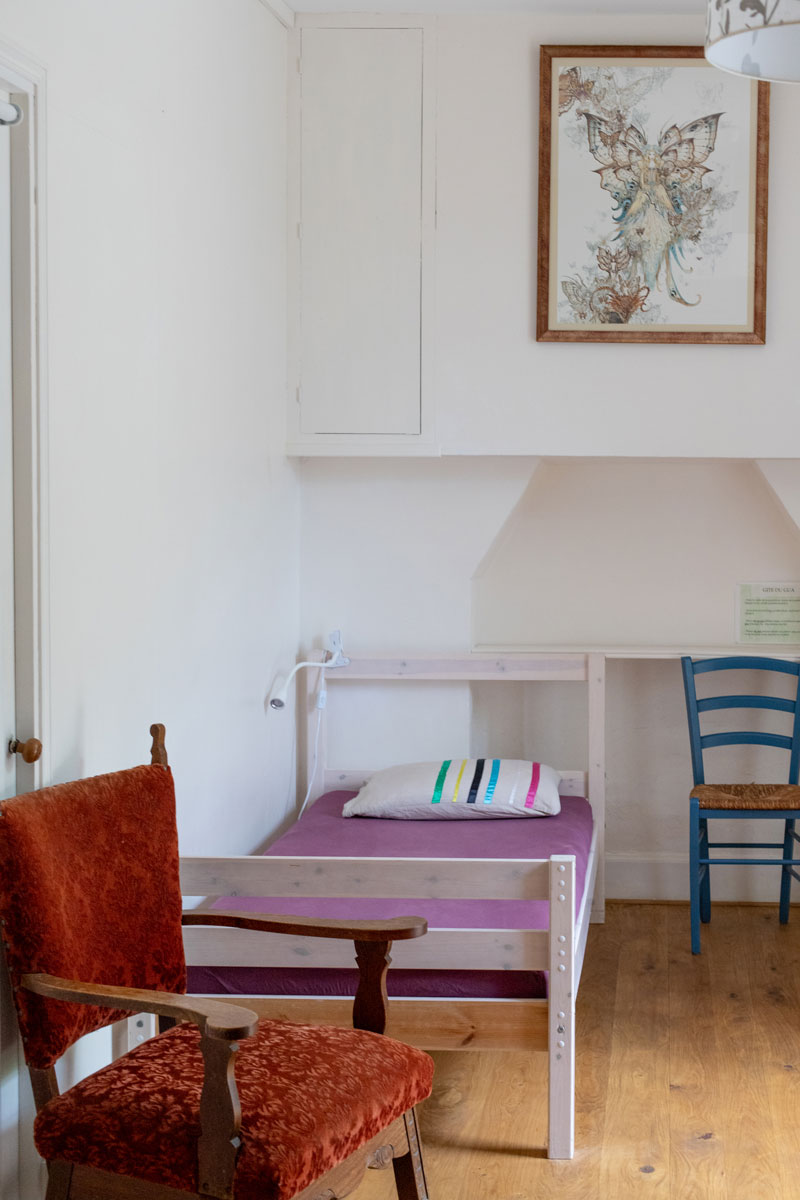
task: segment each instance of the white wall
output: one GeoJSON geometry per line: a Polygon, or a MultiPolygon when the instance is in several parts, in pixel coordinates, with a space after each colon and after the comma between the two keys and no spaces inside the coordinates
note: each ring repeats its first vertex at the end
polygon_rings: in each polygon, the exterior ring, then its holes
{"type": "MultiPolygon", "coordinates": [[[[800,514],[800,470],[790,461],[750,463],[539,462],[533,459],[473,457],[417,461],[311,461],[303,465],[303,629],[310,643],[318,630],[340,624],[350,651],[462,650],[475,644],[634,646],[652,644],[685,649],[687,645],[734,643],[734,584],[753,578],[800,578],[798,531],[791,517],[800,514]],[[649,514],[655,535],[642,530],[642,514],[649,514]]],[[[498,689],[436,688],[331,687],[328,698],[331,765],[353,768],[476,752],[536,758],[569,768],[587,766],[585,689],[575,684],[539,684],[498,689]]],[[[687,894],[687,802],[691,771],[680,669],[675,661],[609,661],[607,675],[607,891],[611,897],[682,898],[687,894]]],[[[726,898],[775,899],[778,884],[775,872],[728,869],[715,880],[715,895],[726,898]]],[[[777,778],[775,755],[731,750],[718,766],[732,778],[777,778]]]]}
{"type": "Polygon", "coordinates": [[[695,17],[516,15],[442,16],[438,22],[436,122],[437,154],[436,316],[431,326],[436,362],[435,405],[438,441],[444,452],[489,454],[780,457],[800,457],[800,409],[795,400],[797,302],[794,282],[800,269],[800,246],[795,217],[800,171],[794,133],[800,114],[800,88],[774,85],[771,102],[767,325],[767,346],[657,346],[536,343],[534,338],[537,198],[538,50],[540,44],[700,44],[703,39],[702,4],[695,17]]]}
{"type": "MultiPolygon", "coordinates": [[[[0,41],[37,60],[47,70],[46,167],[49,344],[51,761],[54,782],[148,761],[150,722],[163,721],[176,782],[180,839],[185,852],[247,853],[294,807],[292,722],[268,722],[263,703],[275,673],[294,660],[297,645],[298,489],[294,468],[285,461],[286,287],[286,31],[259,1],[123,0],[5,0],[0,11],[0,41]]],[[[21,1196],[33,1199],[42,1183],[30,1140],[31,1097],[23,1091],[21,1196]]],[[[65,1064],[68,1078],[97,1066],[108,1047],[108,1034],[65,1064]]]]}
{"type": "Polygon", "coordinates": [[[344,630],[345,649],[396,649],[460,650],[471,643],[471,575],[528,483],[532,467],[528,459],[422,460],[307,460],[303,465],[302,563],[303,577],[301,614],[306,643],[333,627],[344,630]]]}
{"type": "Polygon", "coordinates": [[[146,761],[151,721],[164,721],[176,783],[183,850],[246,853],[282,818],[292,797],[292,731],[266,719],[262,704],[276,670],[294,659],[297,642],[297,482],[283,456],[285,384],[286,31],[258,0],[221,5],[211,0],[161,0],[108,4],[98,0],[4,0],[0,38],[37,59],[47,69],[47,191],[51,540],[52,762],[55,781],[146,761]]]}
{"type": "MultiPolygon", "coordinates": [[[[753,464],[550,462],[522,459],[459,458],[417,461],[309,461],[303,465],[303,629],[309,644],[318,631],[339,625],[350,652],[463,650],[484,639],[498,642],[514,620],[517,645],[542,646],[562,638],[562,610],[590,644],[602,645],[604,632],[616,646],[646,641],[641,604],[650,603],[655,643],[682,648],[681,628],[732,645],[736,547],[744,564],[780,569],[783,577],[798,578],[798,533],[753,464]],[[668,537],[630,537],[640,507],[650,508],[647,479],[660,499],[668,537]],[[727,528],[719,523],[720,501],[726,498],[737,507],[727,528]],[[598,530],[590,505],[593,488],[608,524],[598,530]],[[697,511],[686,513],[686,489],[696,485],[697,511]],[[702,628],[697,626],[690,600],[698,590],[702,628]],[[708,562],[702,561],[702,532],[708,535],[708,562]],[[545,527],[548,511],[562,544],[545,527]],[[492,574],[492,588],[484,590],[486,569],[492,574]],[[534,495],[544,508],[527,508],[534,495]]],[[[494,687],[377,685],[328,687],[330,764],[352,769],[478,752],[535,758],[572,769],[588,766],[585,687],[569,683],[494,687]]],[[[678,899],[688,895],[687,828],[691,765],[680,668],[676,660],[610,660],[607,669],[607,890],[609,896],[678,899]]],[[[776,872],[728,869],[714,883],[717,898],[776,899],[778,883],[776,872]]],[[[723,752],[716,765],[731,778],[779,778],[782,756],[747,748],[723,752]]],[[[785,506],[798,512],[800,474],[796,464],[766,463],[763,471],[782,487],[785,506]]]]}
{"type": "Polygon", "coordinates": [[[542,462],[473,578],[473,641],[486,648],[523,646],[726,647],[736,642],[738,585],[750,581],[800,580],[800,530],[754,463],[713,460],[590,460],[542,462]]]}
{"type": "MultiPolygon", "coordinates": [[[[792,130],[800,114],[800,88],[772,87],[767,346],[758,347],[537,344],[534,339],[538,50],[540,43],[698,44],[704,36],[700,11],[696,18],[502,15],[442,16],[437,20],[436,109],[437,169],[436,310],[428,328],[435,356],[437,441],[451,458],[413,462],[316,461],[303,463],[302,635],[307,644],[329,627],[340,626],[350,650],[459,650],[481,641],[509,644],[733,641],[733,582],[764,570],[799,579],[797,521],[800,515],[800,407],[796,402],[796,298],[794,284],[800,261],[794,199],[800,180],[792,130]],[[761,475],[751,463],[726,463],[706,477],[702,464],[608,463],[625,457],[762,459],[761,475]],[[545,463],[535,505],[526,507],[526,487],[544,456],[574,458],[578,496],[571,495],[568,468],[545,463]],[[703,560],[704,531],[709,536],[702,605],[692,606],[693,571],[703,560]],[[505,547],[502,530],[513,512],[514,546],[505,547]],[[654,519],[659,536],[648,539],[642,512],[654,519]],[[698,525],[686,489],[696,488],[698,525]],[[492,561],[503,566],[490,580],[484,570],[492,561]]],[[[680,674],[674,662],[611,662],[608,672],[608,890],[612,896],[681,896],[687,892],[685,824],[690,767],[680,674]]],[[[491,735],[505,753],[549,754],[568,767],[585,764],[585,716],[579,689],[518,688],[519,710],[490,715],[486,696],[474,697],[472,740],[491,735]]],[[[374,694],[351,702],[373,766],[374,748],[401,758],[430,746],[436,728],[449,746],[468,707],[460,691],[451,712],[441,695],[428,708],[379,707],[374,694]]],[[[357,767],[352,736],[331,708],[332,755],[345,754],[339,765],[357,767]]],[[[754,883],[728,876],[722,890],[752,897],[754,883]]]]}

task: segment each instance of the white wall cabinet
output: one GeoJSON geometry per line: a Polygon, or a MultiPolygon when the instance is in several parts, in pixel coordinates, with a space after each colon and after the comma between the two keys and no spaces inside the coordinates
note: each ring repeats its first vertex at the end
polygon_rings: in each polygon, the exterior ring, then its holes
{"type": "Polygon", "coordinates": [[[421,23],[372,25],[373,18],[356,18],[359,24],[319,23],[308,17],[296,33],[297,69],[295,87],[292,156],[297,219],[292,234],[293,345],[291,349],[289,452],[296,454],[435,453],[429,407],[429,338],[425,335],[432,294],[433,164],[431,33],[421,23]]]}

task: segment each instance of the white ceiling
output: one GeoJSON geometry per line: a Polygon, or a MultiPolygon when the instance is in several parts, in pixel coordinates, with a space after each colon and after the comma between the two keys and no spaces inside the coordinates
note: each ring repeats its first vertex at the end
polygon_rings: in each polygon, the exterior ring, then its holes
{"type": "Polygon", "coordinates": [[[294,0],[293,6],[299,11],[313,13],[341,12],[404,13],[491,13],[518,12],[578,16],[591,14],[682,15],[705,15],[705,0],[294,0]]]}

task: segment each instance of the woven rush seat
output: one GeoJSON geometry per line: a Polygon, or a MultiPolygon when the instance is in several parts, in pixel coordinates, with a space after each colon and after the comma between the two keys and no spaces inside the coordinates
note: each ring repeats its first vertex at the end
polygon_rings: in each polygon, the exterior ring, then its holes
{"type": "MultiPolygon", "coordinates": [[[[242,1107],[241,1147],[235,1177],[234,1200],[288,1200],[358,1149],[404,1112],[431,1093],[433,1063],[425,1053],[386,1037],[351,1029],[263,1020],[255,1037],[242,1041],[234,1070],[242,1107]]],[[[124,1176],[154,1181],[195,1194],[197,1190],[197,1145],[203,1066],[197,1027],[186,1023],[150,1040],[43,1106],[35,1120],[35,1142],[42,1157],[92,1166],[124,1176]]]]}
{"type": "Polygon", "coordinates": [[[750,783],[746,784],[701,784],[694,787],[690,794],[690,798],[698,800],[700,809],[717,809],[740,810],[758,809],[765,810],[779,810],[800,809],[800,786],[785,784],[767,784],[750,783]]]}

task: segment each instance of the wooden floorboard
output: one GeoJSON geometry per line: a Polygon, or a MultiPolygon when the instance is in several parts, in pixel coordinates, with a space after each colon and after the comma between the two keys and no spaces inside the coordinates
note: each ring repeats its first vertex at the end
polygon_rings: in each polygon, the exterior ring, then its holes
{"type": "Polygon", "coordinates": [[[715,1017],[709,1001],[697,1003],[699,997],[710,997],[709,953],[692,957],[687,934],[687,912],[671,908],[668,912],[669,966],[669,1057],[670,1075],[669,1116],[670,1192],[687,1200],[727,1200],[723,1143],[712,1116],[717,1110],[722,1083],[717,1053],[715,1017]]]}
{"type": "MultiPolygon", "coordinates": [[[[800,1200],[800,911],[793,909],[790,926],[780,927],[776,908],[725,905],[712,908],[712,924],[703,927],[701,956],[690,954],[688,906],[609,904],[605,926],[592,926],[578,1000],[577,1031],[576,1157],[570,1162],[550,1162],[545,1156],[547,1079],[545,1055],[510,1052],[437,1052],[435,1091],[420,1113],[431,1200],[618,1200],[650,1196],[664,1200],[800,1200]]],[[[392,1171],[371,1173],[356,1194],[359,1200],[393,1200],[392,1171]]]]}
{"type": "Polygon", "coordinates": [[[598,1195],[620,1197],[638,1194],[646,1177],[649,1195],[668,1195],[669,1165],[668,1161],[669,1017],[667,911],[655,907],[638,911],[632,908],[620,909],[615,915],[621,944],[619,961],[606,1100],[606,1120],[599,1166],[598,1195]],[[647,1005],[639,1002],[643,993],[648,997],[647,1005]]]}
{"type": "Polygon", "coordinates": [[[781,1195],[800,1194],[800,1123],[786,1118],[800,1113],[800,1049],[795,1031],[800,1005],[800,976],[798,972],[798,940],[787,927],[780,928],[777,912],[764,911],[759,936],[749,959],[751,995],[758,1014],[756,1028],[762,1052],[763,1085],[766,1095],[765,1107],[770,1113],[774,1130],[772,1156],[777,1157],[781,1195]]]}

